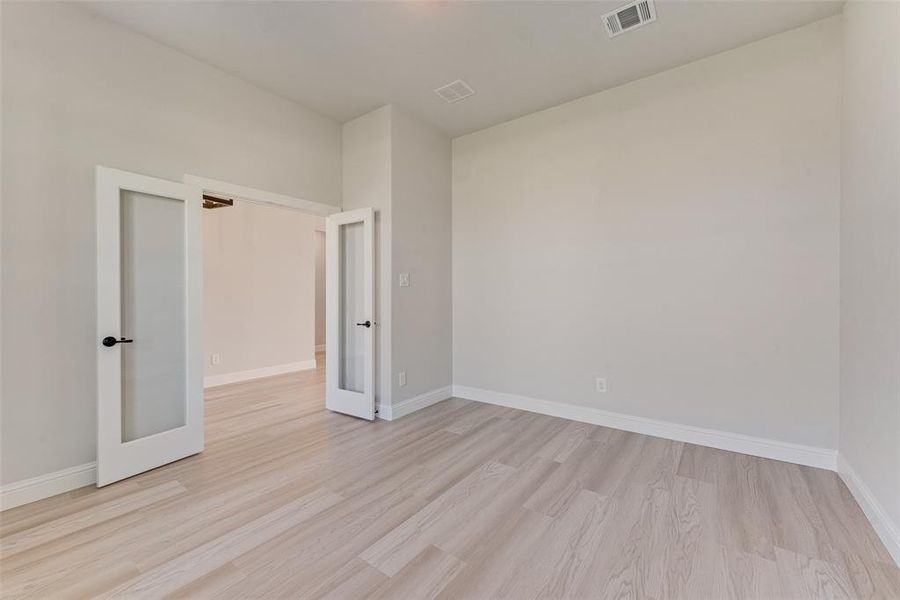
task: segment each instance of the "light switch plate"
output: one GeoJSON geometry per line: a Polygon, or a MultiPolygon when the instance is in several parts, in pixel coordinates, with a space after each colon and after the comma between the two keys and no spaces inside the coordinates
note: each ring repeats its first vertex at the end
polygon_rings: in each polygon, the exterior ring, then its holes
{"type": "Polygon", "coordinates": [[[399,273],[399,287],[410,287],[410,277],[409,273],[399,273]]]}

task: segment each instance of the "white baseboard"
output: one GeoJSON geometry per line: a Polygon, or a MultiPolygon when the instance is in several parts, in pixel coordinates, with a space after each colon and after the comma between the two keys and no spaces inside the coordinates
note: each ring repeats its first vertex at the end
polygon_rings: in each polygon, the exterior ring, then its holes
{"type": "Polygon", "coordinates": [[[273,366],[218,375],[212,375],[204,377],[204,388],[212,387],[266,377],[300,371],[314,369],[316,368],[316,359],[273,366]]]}
{"type": "Polygon", "coordinates": [[[92,462],[6,485],[0,487],[0,511],[12,508],[70,491],[96,482],[96,463],[92,462]]]}
{"type": "Polygon", "coordinates": [[[756,456],[836,471],[837,451],[729,432],[697,427],[607,411],[600,409],[538,399],[458,385],[453,385],[453,396],[461,398],[539,413],[677,441],[686,442],[756,456]]]}
{"type": "Polygon", "coordinates": [[[893,522],[886,512],[881,504],[868,487],[846,460],[844,455],[838,455],[837,469],[838,473],[863,511],[886,548],[893,558],[898,567],[900,567],[900,524],[893,522]]]}
{"type": "Polygon", "coordinates": [[[451,386],[446,386],[419,395],[400,402],[389,405],[379,405],[379,418],[390,421],[404,416],[432,405],[452,397],[452,390],[451,386]]]}
{"type": "Polygon", "coordinates": [[[314,348],[315,353],[324,352],[326,348],[325,344],[321,344],[323,345],[316,345],[314,348]]]}

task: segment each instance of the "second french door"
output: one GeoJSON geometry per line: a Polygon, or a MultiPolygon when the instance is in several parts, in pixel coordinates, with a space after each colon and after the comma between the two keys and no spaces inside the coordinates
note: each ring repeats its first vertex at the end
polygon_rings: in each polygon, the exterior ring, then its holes
{"type": "Polygon", "coordinates": [[[370,420],[375,419],[374,373],[375,331],[377,324],[374,320],[374,212],[372,207],[331,214],[326,221],[326,407],[330,410],[370,420]]]}

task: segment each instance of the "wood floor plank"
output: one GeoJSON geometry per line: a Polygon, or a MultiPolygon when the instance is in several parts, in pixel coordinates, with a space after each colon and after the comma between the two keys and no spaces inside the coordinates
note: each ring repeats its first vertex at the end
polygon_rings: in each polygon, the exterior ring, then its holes
{"type": "Polygon", "coordinates": [[[668,557],[673,540],[677,539],[673,505],[673,491],[657,488],[642,489],[636,485],[621,490],[608,499],[611,513],[615,516],[601,534],[610,545],[601,546],[590,568],[590,576],[585,578],[578,590],[579,595],[584,596],[598,590],[601,597],[618,598],[637,596],[657,598],[663,597],[667,582],[668,557]]]}
{"type": "Polygon", "coordinates": [[[610,430],[608,434],[600,444],[599,449],[602,453],[602,459],[593,461],[587,466],[588,470],[585,487],[603,496],[611,496],[634,474],[644,444],[649,442],[652,438],[629,432],[610,430]]]}
{"type": "Polygon", "coordinates": [[[356,561],[363,550],[401,524],[421,507],[420,500],[408,491],[401,488],[377,490],[348,499],[323,512],[312,522],[303,527],[288,531],[246,553],[233,562],[248,576],[240,588],[240,597],[248,595],[255,597],[301,597],[323,593],[336,572],[341,571],[347,563],[356,561]]]}
{"type": "Polygon", "coordinates": [[[445,430],[459,434],[464,434],[483,422],[493,418],[502,418],[510,413],[510,409],[501,406],[475,403],[471,403],[469,410],[450,421],[445,424],[445,430]]]}
{"type": "Polygon", "coordinates": [[[769,483],[762,475],[762,460],[744,455],[730,453],[719,457],[719,471],[717,477],[719,528],[720,543],[742,553],[754,553],[770,561],[775,559],[771,516],[769,499],[776,491],[769,487],[769,483]]]}
{"type": "Polygon", "coordinates": [[[762,461],[760,465],[768,488],[774,492],[767,496],[770,512],[773,541],[776,547],[819,559],[840,562],[842,558],[840,554],[835,552],[827,533],[827,527],[816,506],[816,501],[809,489],[799,466],[773,461],[762,461]]]}
{"type": "Polygon", "coordinates": [[[131,479],[103,488],[85,487],[40,501],[43,509],[39,512],[13,509],[0,513],[0,537],[5,538],[25,529],[29,529],[41,524],[94,507],[101,503],[141,490],[142,486],[137,480],[131,479]]]}
{"type": "Polygon", "coordinates": [[[553,524],[553,519],[526,509],[510,510],[500,526],[496,528],[473,550],[465,554],[467,565],[438,596],[442,600],[493,598],[500,597],[499,590],[520,566],[542,552],[538,541],[543,539],[553,524]]]}
{"type": "Polygon", "coordinates": [[[522,567],[529,570],[528,575],[515,580],[508,596],[512,598],[531,596],[531,593],[519,594],[520,583],[531,580],[538,583],[535,595],[542,598],[558,598],[573,597],[579,586],[588,574],[587,566],[603,542],[602,532],[608,521],[615,518],[612,506],[606,499],[588,490],[582,490],[565,513],[559,516],[554,525],[537,544],[543,551],[534,555],[540,563],[523,563],[522,567]]]}
{"type": "Polygon", "coordinates": [[[108,591],[105,597],[150,595],[162,596],[177,590],[211,573],[271,537],[311,519],[318,513],[342,499],[336,494],[325,491],[316,491],[242,526],[227,534],[200,546],[178,557],[108,591]]]}
{"type": "Polygon", "coordinates": [[[561,419],[546,419],[539,415],[533,415],[530,419],[517,422],[509,428],[509,443],[505,444],[495,458],[499,463],[517,467],[540,452],[541,448],[566,426],[566,422],[561,419]]]}
{"type": "Polygon", "coordinates": [[[378,570],[360,559],[356,558],[346,562],[334,573],[334,577],[326,577],[318,587],[304,596],[312,599],[339,600],[345,600],[351,598],[368,598],[388,584],[389,578],[378,570]]]}
{"type": "Polygon", "coordinates": [[[474,470],[471,475],[433,500],[412,517],[363,552],[360,557],[389,576],[395,575],[411,560],[427,547],[443,532],[462,525],[479,506],[489,501],[491,496],[499,492],[500,486],[513,468],[499,463],[489,462],[474,470]]]}
{"type": "Polygon", "coordinates": [[[538,455],[561,463],[565,461],[581,444],[590,439],[597,426],[586,423],[572,421],[565,424],[563,428],[558,432],[539,450],[538,455]]]}
{"type": "Polygon", "coordinates": [[[801,598],[816,599],[820,598],[837,599],[852,599],[855,595],[851,581],[842,564],[833,563],[786,550],[776,547],[776,562],[784,596],[788,598],[801,598]]]}
{"type": "Polygon", "coordinates": [[[429,600],[437,597],[462,570],[465,566],[464,562],[453,556],[433,546],[427,546],[400,571],[390,578],[388,582],[368,597],[375,599],[418,599],[429,600]]]}
{"type": "Polygon", "coordinates": [[[684,446],[677,471],[677,475],[710,483],[716,483],[720,469],[720,464],[723,458],[728,458],[732,453],[727,451],[690,444],[684,444],[684,446]]]}
{"type": "Polygon", "coordinates": [[[834,473],[453,398],[392,422],[367,422],[324,410],[324,368],[214,388],[206,392],[207,447],[203,453],[101,489],[84,488],[0,514],[0,598],[139,597],[212,598],[428,598],[478,600],[490,598],[786,598],[805,597],[900,598],[900,574],[848,490],[834,473]]]}
{"type": "Polygon", "coordinates": [[[533,493],[524,503],[525,507],[548,516],[553,517],[565,512],[581,490],[586,489],[592,470],[585,465],[598,464],[604,460],[604,447],[598,442],[589,439],[583,441],[569,453],[565,460],[533,493]]]}
{"type": "Polygon", "coordinates": [[[434,535],[434,545],[456,556],[467,557],[474,553],[485,542],[485,538],[494,534],[509,516],[510,507],[519,507],[561,466],[556,462],[535,456],[523,465],[507,474],[496,495],[489,501],[476,508],[464,521],[451,528],[445,528],[434,535]]]}
{"type": "Polygon", "coordinates": [[[0,542],[0,552],[4,558],[97,524],[134,511],[159,501],[186,492],[185,488],[178,482],[174,481],[130,494],[104,503],[90,510],[62,517],[2,538],[0,542]]]}
{"type": "Polygon", "coordinates": [[[900,598],[900,568],[895,565],[868,560],[856,554],[842,552],[844,569],[853,587],[854,597],[862,599],[891,598],[886,591],[894,590],[896,598],[900,598]]]}
{"type": "Polygon", "coordinates": [[[192,581],[167,595],[168,600],[192,600],[225,596],[235,589],[237,584],[244,580],[245,575],[231,563],[227,563],[199,578],[192,581]]]}
{"type": "Polygon", "coordinates": [[[817,509],[828,524],[828,535],[836,546],[848,552],[858,554],[866,559],[890,564],[892,559],[872,528],[858,505],[845,485],[835,473],[819,469],[803,468],[801,473],[811,492],[815,496],[817,509]]]}
{"type": "Polygon", "coordinates": [[[776,560],[771,560],[754,553],[740,551],[730,546],[722,546],[722,550],[727,581],[727,593],[726,597],[738,600],[763,599],[786,599],[796,600],[785,594],[785,589],[790,589],[793,583],[781,581],[776,560]]]}
{"type": "Polygon", "coordinates": [[[717,495],[715,485],[700,480],[679,476],[675,478],[672,505],[674,521],[674,537],[668,549],[664,597],[675,598],[724,598],[727,590],[720,546],[718,542],[717,495]]]}

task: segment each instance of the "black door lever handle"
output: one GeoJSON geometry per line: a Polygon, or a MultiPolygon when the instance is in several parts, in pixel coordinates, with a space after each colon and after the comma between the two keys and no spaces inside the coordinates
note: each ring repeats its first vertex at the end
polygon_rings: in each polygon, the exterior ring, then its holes
{"type": "Polygon", "coordinates": [[[120,343],[132,343],[133,341],[132,339],[128,339],[124,338],[117,339],[112,336],[107,336],[101,342],[103,346],[108,347],[112,347],[120,343]]]}
{"type": "Polygon", "coordinates": [[[360,323],[356,323],[357,326],[363,326],[367,328],[370,328],[372,324],[370,320],[366,320],[365,322],[360,323]]]}

